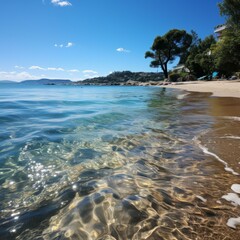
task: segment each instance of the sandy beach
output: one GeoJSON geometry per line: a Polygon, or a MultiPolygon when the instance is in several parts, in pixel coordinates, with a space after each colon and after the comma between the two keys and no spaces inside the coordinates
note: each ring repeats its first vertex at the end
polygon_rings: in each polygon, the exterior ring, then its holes
{"type": "Polygon", "coordinates": [[[196,81],[192,82],[174,83],[165,87],[172,88],[181,89],[183,90],[197,92],[210,92],[214,95],[212,96],[227,97],[235,97],[240,98],[240,80],[224,80],[219,81],[196,81]]]}

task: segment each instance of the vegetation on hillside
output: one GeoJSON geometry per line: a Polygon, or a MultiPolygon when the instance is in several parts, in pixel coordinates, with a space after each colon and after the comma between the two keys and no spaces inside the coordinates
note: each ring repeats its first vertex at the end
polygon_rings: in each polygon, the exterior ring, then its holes
{"type": "Polygon", "coordinates": [[[88,79],[83,80],[76,83],[74,84],[87,85],[133,85],[135,81],[136,85],[138,84],[136,83],[156,82],[161,81],[165,78],[164,77],[162,73],[151,73],[137,72],[123,71],[121,72],[114,72],[104,77],[99,77],[88,79]]]}
{"type": "MultiPolygon", "coordinates": [[[[193,75],[198,78],[204,76],[211,78],[214,72],[218,72],[219,76],[224,75],[228,77],[235,73],[240,71],[240,0],[224,0],[219,4],[220,14],[226,17],[226,28],[223,32],[221,38],[218,42],[213,35],[208,36],[203,40],[198,37],[197,33],[193,31],[189,34],[184,30],[173,29],[162,36],[157,36],[154,40],[151,50],[145,53],[145,58],[149,57],[153,59],[150,65],[152,67],[161,67],[166,78],[170,77],[169,76],[167,65],[177,58],[179,56],[179,64],[184,64],[189,70],[189,75],[193,75]]],[[[177,77],[182,75],[178,73],[171,74],[171,79],[175,81],[177,77]]]]}
{"type": "Polygon", "coordinates": [[[222,40],[217,43],[216,47],[213,52],[215,59],[216,68],[220,71],[227,75],[230,75],[235,72],[240,71],[240,0],[223,0],[223,2],[219,4],[220,12],[221,15],[226,16],[226,25],[227,27],[223,33],[222,40]]]}

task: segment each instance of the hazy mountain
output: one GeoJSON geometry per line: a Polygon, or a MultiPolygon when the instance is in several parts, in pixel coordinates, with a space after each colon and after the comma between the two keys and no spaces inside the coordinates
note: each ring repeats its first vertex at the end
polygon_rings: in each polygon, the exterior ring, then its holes
{"type": "Polygon", "coordinates": [[[21,82],[21,84],[33,84],[48,85],[62,85],[71,84],[72,82],[71,80],[55,79],[41,79],[39,80],[26,80],[21,82]]]}
{"type": "Polygon", "coordinates": [[[0,83],[12,83],[10,84],[15,83],[16,83],[16,82],[8,80],[0,80],[0,83]]]}

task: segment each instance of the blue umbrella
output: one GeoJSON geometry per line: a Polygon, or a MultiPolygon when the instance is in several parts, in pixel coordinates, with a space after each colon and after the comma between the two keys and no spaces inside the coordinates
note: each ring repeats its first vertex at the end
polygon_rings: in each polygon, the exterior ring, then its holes
{"type": "Polygon", "coordinates": [[[218,75],[218,72],[213,72],[212,75],[213,79],[214,78],[218,75]]]}

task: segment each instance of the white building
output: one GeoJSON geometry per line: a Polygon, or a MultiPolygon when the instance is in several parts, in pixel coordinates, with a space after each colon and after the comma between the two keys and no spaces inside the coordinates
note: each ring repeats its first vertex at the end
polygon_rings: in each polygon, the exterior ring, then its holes
{"type": "Polygon", "coordinates": [[[225,24],[221,24],[221,25],[216,26],[214,30],[214,32],[217,36],[218,40],[220,40],[222,36],[223,31],[226,29],[226,25],[225,24]]]}
{"type": "Polygon", "coordinates": [[[172,68],[172,71],[178,73],[185,72],[189,73],[190,71],[187,67],[186,68],[184,64],[180,64],[172,68]]]}

